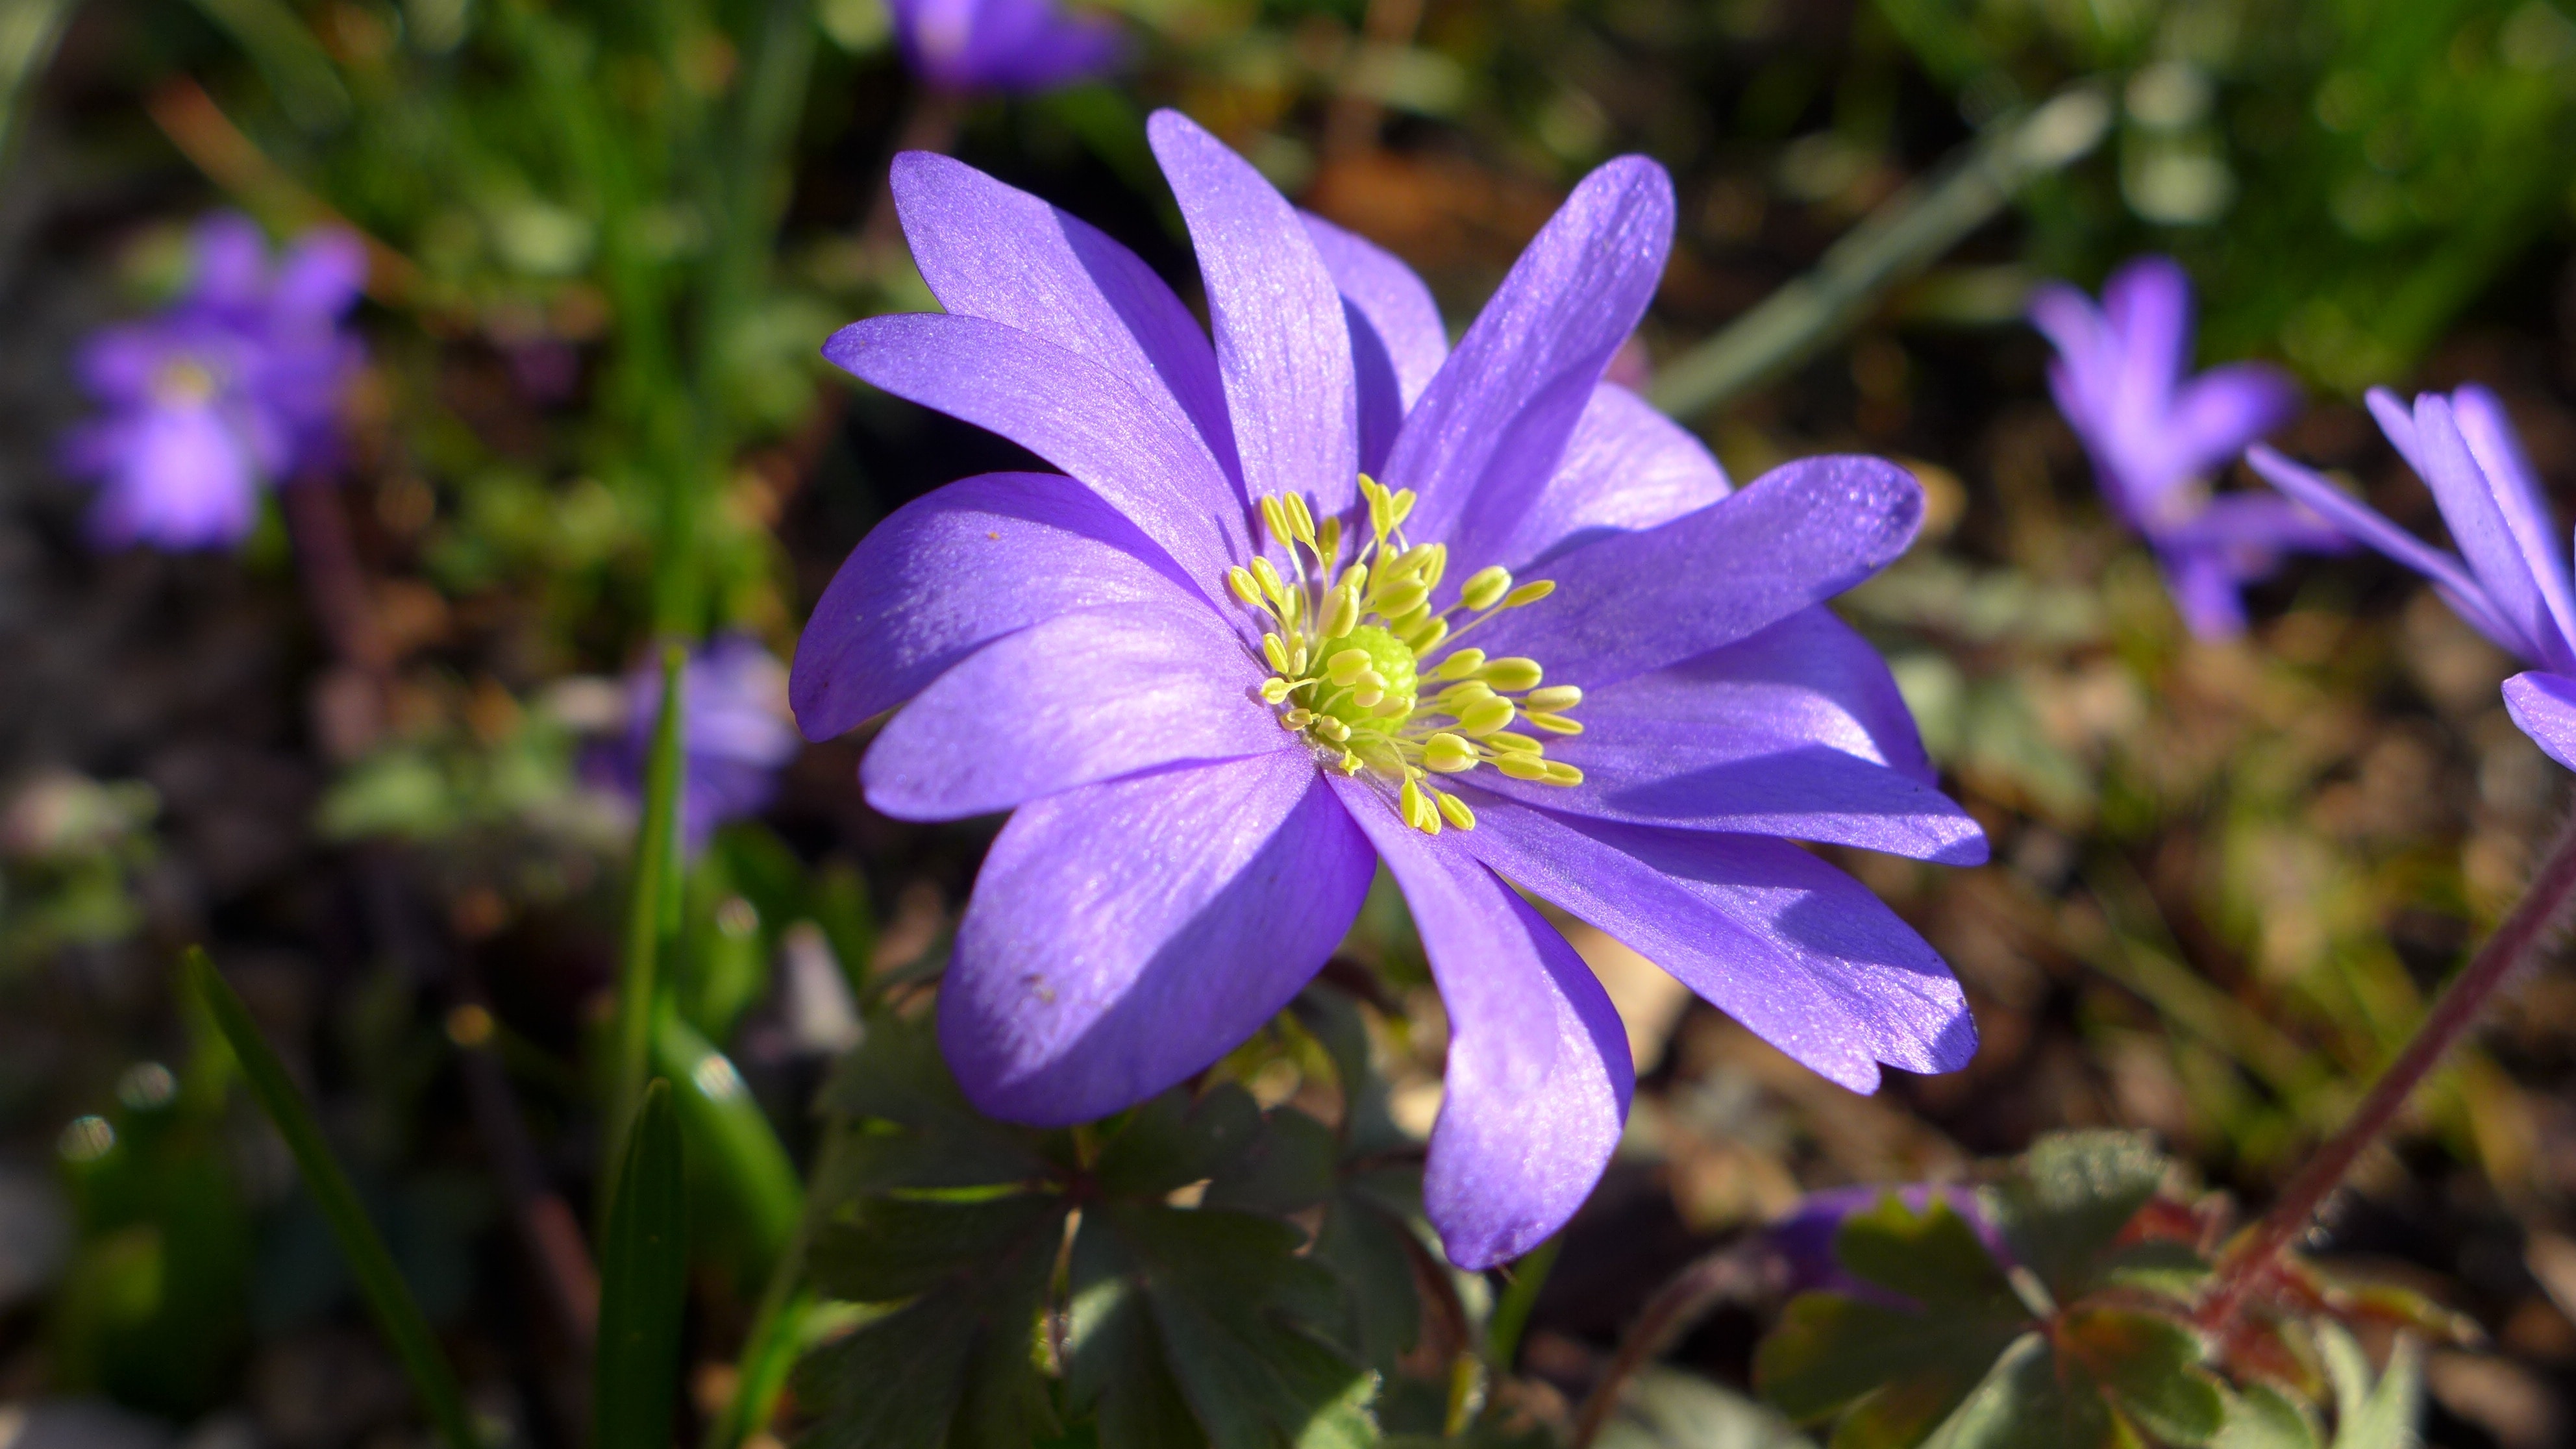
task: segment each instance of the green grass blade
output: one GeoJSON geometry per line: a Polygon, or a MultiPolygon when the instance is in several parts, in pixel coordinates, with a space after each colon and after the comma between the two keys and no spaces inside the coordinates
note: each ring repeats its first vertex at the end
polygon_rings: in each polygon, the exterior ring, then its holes
{"type": "Polygon", "coordinates": [[[182,964],[186,986],[227,1041],[249,1090],[286,1141],[309,1192],[328,1222],[370,1307],[397,1354],[435,1428],[450,1449],[480,1449],[480,1441],[460,1387],[426,1319],[324,1139],[307,1103],[260,1034],[246,1008],[201,949],[191,948],[182,964]]]}
{"type": "Polygon", "coordinates": [[[611,1199],[601,1253],[602,1282],[598,1345],[594,1369],[594,1449],[669,1449],[678,1387],[680,1334],[686,1283],[685,1189],[679,1128],[669,1083],[656,1078],[643,1092],[611,1199]]]}
{"type": "Polygon", "coordinates": [[[665,1012],[655,1032],[654,1068],[674,1083],[677,1107],[688,1141],[707,1156],[704,1165],[739,1212],[760,1257],[755,1271],[769,1273],[787,1250],[803,1213],[803,1188],[792,1161],[767,1118],[729,1059],[675,1012],[665,1012]]]}
{"type": "Polygon", "coordinates": [[[682,746],[685,650],[675,643],[665,651],[660,707],[648,755],[642,815],[634,849],[633,872],[615,1005],[603,1163],[619,1162],[623,1154],[623,1133],[635,1119],[651,1062],[661,959],[666,940],[677,934],[681,859],[679,810],[685,764],[682,746]]]}

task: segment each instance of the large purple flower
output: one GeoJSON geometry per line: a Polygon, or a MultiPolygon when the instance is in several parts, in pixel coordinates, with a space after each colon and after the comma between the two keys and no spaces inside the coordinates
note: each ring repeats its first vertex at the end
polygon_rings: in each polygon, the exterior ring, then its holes
{"type": "Polygon", "coordinates": [[[928,84],[949,91],[992,90],[1022,93],[1042,91],[1100,74],[1116,62],[1123,47],[1116,27],[1103,17],[1067,17],[1052,0],[889,0],[890,17],[906,64],[928,84]]]}
{"type": "Polygon", "coordinates": [[[173,550],[230,546],[248,534],[256,521],[260,486],[296,472],[329,465],[336,447],[338,407],[364,356],[360,342],[342,326],[363,282],[366,261],[362,245],[345,231],[316,231],[295,244],[272,272],[267,242],[248,219],[228,213],[209,217],[196,228],[191,283],[175,304],[148,320],[103,329],[86,344],[75,364],[81,384],[105,410],[64,438],[65,470],[99,482],[90,522],[93,539],[110,548],[142,542],[173,550]]]}
{"type": "Polygon", "coordinates": [[[1450,1017],[1447,1093],[1430,1142],[1426,1204],[1456,1262],[1480,1267],[1528,1250],[1581,1205],[1616,1142],[1634,1082],[1619,1019],[1593,975],[1520,892],[1552,901],[1630,944],[1818,1072],[1869,1091],[1883,1062],[1927,1073],[1964,1064],[1975,1040],[1958,985],[1932,950],[1863,887],[1790,841],[1833,841],[1959,864],[1984,858],[1978,826],[1942,794],[1883,661],[1820,604],[1898,555],[1919,526],[1921,493],[1909,474],[1867,457],[1813,458],[1735,490],[1699,443],[1601,374],[1650,301],[1671,242],[1672,188],[1661,167],[1633,156],[1596,170],[1533,243],[1453,352],[1423,283],[1389,254],[1292,207],[1239,156],[1168,110],[1149,132],[1195,243],[1216,337],[1133,255],[1084,223],[949,159],[905,154],[891,181],[917,262],[947,314],[877,317],[843,329],[825,354],[878,387],[996,430],[1066,471],[969,477],[900,509],[861,544],[828,589],[797,651],[791,693],[808,736],[833,737],[903,701],[862,765],[868,800],[892,816],[933,821],[1014,810],[983,865],[941,996],[939,1032],[963,1088],[987,1112],[1028,1123],[1076,1123],[1119,1109],[1202,1071],[1286,1004],[1342,940],[1381,859],[1405,892],[1450,1017]]]}
{"type": "MultiPolygon", "coordinates": [[[[786,669],[758,641],[741,634],[722,634],[699,647],[683,666],[680,705],[684,763],[680,821],[685,850],[696,854],[719,825],[758,814],[775,797],[778,772],[801,748],[788,710],[786,669]]],[[[649,664],[630,672],[626,684],[628,715],[625,733],[602,762],[608,785],[631,799],[640,799],[647,759],[660,707],[661,672],[649,664]]]]}
{"type": "Polygon", "coordinates": [[[2246,627],[2240,589],[2275,572],[2285,551],[2335,551],[2346,546],[2339,534],[2284,500],[2256,495],[2211,496],[2209,476],[2295,413],[2299,397],[2288,377],[2260,363],[2239,363],[2186,379],[2194,324],[2189,279],[2172,259],[2149,255],[2126,264],[2106,282],[2100,309],[2075,288],[2056,283],[2037,290],[2030,307],[2032,320],[2058,350],[2049,379],[2058,407],[2092,457],[2100,489],[2116,514],[2154,547],[2176,606],[2191,631],[2204,638],[2232,638],[2246,627]]]}
{"type": "Polygon", "coordinates": [[[2543,489],[2500,402],[2487,388],[2471,384],[2446,397],[2436,393],[2419,394],[2411,413],[2391,391],[2373,388],[2366,402],[2396,449],[2429,487],[2463,558],[2428,546],[2318,475],[2262,444],[2249,451],[2248,461],[2269,480],[2361,543],[2426,576],[2460,617],[2532,668],[2503,682],[2503,697],[2514,722],[2555,761],[2576,770],[2576,592],[2543,489]]]}

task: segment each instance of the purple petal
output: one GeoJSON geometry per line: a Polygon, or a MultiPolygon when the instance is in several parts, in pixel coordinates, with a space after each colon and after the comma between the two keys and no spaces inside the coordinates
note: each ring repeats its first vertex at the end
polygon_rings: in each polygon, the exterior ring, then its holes
{"type": "Polygon", "coordinates": [[[229,311],[255,308],[266,284],[269,255],[268,242],[257,224],[239,213],[227,211],[211,214],[199,222],[192,237],[194,268],[190,281],[190,301],[229,311]]]}
{"type": "Polygon", "coordinates": [[[2169,593],[2188,630],[2199,639],[2217,641],[2241,637],[2248,624],[2240,593],[2245,576],[2231,563],[2224,550],[2211,547],[2181,547],[2157,551],[2169,593]]]}
{"type": "Polygon", "coordinates": [[[1538,658],[1551,681],[1595,688],[1735,642],[1847,589],[1902,553],[1920,525],[1924,495],[1911,474],[1881,459],[1843,455],[1792,461],[1709,507],[1649,530],[1611,536],[1568,552],[1538,572],[1558,585],[1552,597],[1499,615],[1481,629],[1476,643],[1493,654],[1538,658]]]}
{"type": "Polygon", "coordinates": [[[333,227],[309,231],[295,243],[282,261],[269,295],[270,308],[281,320],[300,325],[328,324],[346,314],[362,293],[368,270],[368,257],[362,240],[349,230],[333,227]]]}
{"type": "Polygon", "coordinates": [[[2555,639],[2561,652],[2576,658],[2571,642],[2576,640],[2576,597],[2571,597],[2568,560],[2556,536],[2543,489],[2499,400],[2490,390],[2472,383],[2454,392],[2453,415],[2464,443],[2489,486],[2489,492],[2520,556],[2526,574],[2537,585],[2547,618],[2533,622],[2535,640],[2555,639]]]}
{"type": "Polygon", "coordinates": [[[171,360],[179,345],[166,329],[144,324],[106,327],[88,337],[75,358],[74,369],[82,387],[96,400],[105,403],[138,402],[146,399],[157,373],[171,360]]]}
{"type": "Polygon", "coordinates": [[[1269,671],[1229,628],[1197,604],[1131,603],[1068,612],[992,642],[939,677],[888,723],[861,765],[869,805],[892,817],[915,820],[958,819],[1010,809],[1032,799],[1173,762],[1233,758],[1292,749],[1307,754],[1255,692],[1269,671]]]}
{"type": "Polygon", "coordinates": [[[1406,414],[1447,355],[1447,337],[1432,297],[1417,275],[1391,253],[1310,213],[1299,214],[1343,299],[1352,344],[1358,398],[1361,471],[1381,471],[1406,414]]]}
{"type": "Polygon", "coordinates": [[[122,438],[124,454],[112,462],[87,522],[94,542],[107,547],[146,544],[173,551],[231,547],[247,537],[257,522],[260,489],[248,451],[211,405],[153,408],[137,416],[122,438]]]}
{"type": "Polygon", "coordinates": [[[2107,328],[2117,342],[2112,362],[2112,392],[2107,401],[2118,428],[2131,437],[2147,438],[2162,428],[2171,409],[2172,396],[2189,362],[2193,305],[2188,276],[2171,258],[2145,255],[2123,266],[2104,284],[2103,305],[2107,328]]]}
{"type": "Polygon", "coordinates": [[[1250,496],[1292,493],[1304,496],[1319,518],[1347,512],[1357,499],[1358,416],[1351,341],[1339,293],[1298,214],[1249,163],[1177,111],[1161,110],[1149,120],[1149,138],[1190,230],[1209,304],[1229,414],[1234,421],[1245,489],[1250,496]]]}
{"type": "Polygon", "coordinates": [[[2506,514],[2498,485],[2481,470],[2454,420],[2448,401],[2434,393],[2418,397],[2415,417],[2418,447],[2428,471],[2424,475],[2451,533],[2496,615],[2523,644],[2515,652],[2536,664],[2560,672],[2576,671],[2576,653],[2553,617],[2545,591],[2506,514]]]}
{"type": "Polygon", "coordinates": [[[2299,411],[2300,393],[2290,377],[2269,365],[2250,362],[2218,367],[2199,375],[2178,389],[2162,428],[2177,476],[2201,476],[2237,457],[2244,448],[2290,420],[2299,411]]]}
{"type": "Polygon", "coordinates": [[[2231,551],[2249,558],[2289,551],[2348,552],[2354,543],[2330,523],[2294,500],[2261,494],[2226,494],[2211,499],[2194,519],[2154,534],[2157,545],[2231,551]]]}
{"type": "Polygon", "coordinates": [[[875,528],[846,560],[817,605],[796,650],[790,693],[799,724],[810,739],[831,739],[914,694],[969,653],[995,638],[1067,611],[1120,603],[1194,604],[1200,596],[1174,563],[1113,507],[1072,479],[1052,474],[996,473],[960,480],[906,505],[875,528]]]}
{"type": "Polygon", "coordinates": [[[1462,791],[1479,818],[1462,840],[1480,859],[1524,888],[1582,918],[1659,965],[1704,998],[1819,1074],[1859,1092],[1876,1090],[1881,1062],[1920,1072],[1954,1071],[1974,1056],[1976,1033],[1957,980],[1927,943],[1858,882],[1793,845],[1754,837],[1667,831],[1563,819],[1469,787],[1462,791]]]}
{"type": "Polygon", "coordinates": [[[2049,283],[2034,290],[2027,310],[2034,325],[2050,342],[2059,356],[2050,373],[2060,409],[2071,422],[2098,412],[2109,389],[2108,369],[2112,343],[2107,324],[2099,309],[2080,290],[2063,283],[2049,283]]]}
{"type": "Polygon", "coordinates": [[[2386,387],[2373,387],[2366,394],[2366,405],[2389,440],[2419,478],[2428,476],[2412,410],[2386,387]]]}
{"type": "Polygon", "coordinates": [[[986,856],[940,995],[938,1029],[946,1055],[968,1097],[985,1112],[1013,1121],[1055,1126],[1093,1120],[1188,1079],[1238,1045],[1287,1004],[1342,940],[1373,878],[1374,854],[1303,752],[1280,752],[1251,759],[1179,767],[1087,787],[1032,803],[1013,816],[986,856]]]}
{"type": "Polygon", "coordinates": [[[1674,228],[1671,180],[1661,166],[1642,157],[1623,157],[1589,174],[1523,254],[1416,404],[1387,463],[1385,483],[1420,495],[1408,532],[1452,544],[1451,568],[1462,576],[1496,560],[1495,549],[1552,474],[1611,356],[1637,326],[1663,272],[1674,228]]]}
{"type": "Polygon", "coordinates": [[[2428,578],[2461,617],[2510,654],[2524,652],[2516,633],[2492,610],[2483,591],[2455,556],[2443,553],[2401,529],[2318,474],[2294,462],[2267,445],[2256,444],[2246,454],[2247,463],[2286,494],[2323,517],[2353,539],[2428,578]]]}
{"type": "Polygon", "coordinates": [[[2576,678],[2551,672],[2531,671],[2508,678],[2501,687],[2504,700],[2513,722],[2551,758],[2569,769],[2576,769],[2576,678]]]}
{"type": "Polygon", "coordinates": [[[917,151],[898,155],[890,171],[890,187],[917,265],[946,312],[1000,323],[1101,363],[1199,433],[1230,476],[1236,470],[1234,447],[1215,355],[1203,330],[1167,284],[1125,247],[1070,214],[945,156],[917,151]]]}
{"type": "MultiPolygon", "coordinates": [[[[1021,14],[1037,13],[1043,22],[1017,34],[994,32],[981,45],[974,65],[980,83],[1011,92],[1036,93],[1102,74],[1115,66],[1125,51],[1123,36],[1115,24],[1104,16],[1069,16],[1049,4],[1031,3],[1015,7],[1021,14]]],[[[986,0],[987,12],[1006,8],[996,0],[986,0]]]]}
{"type": "Polygon", "coordinates": [[[908,66],[934,85],[951,91],[988,87],[1024,92],[1041,90],[1107,69],[1121,49],[1117,30],[1101,18],[1067,18],[1048,0],[891,0],[889,11],[908,66]]]}
{"type": "Polygon", "coordinates": [[[1451,1024],[1444,1097],[1432,1134],[1423,1188],[1425,1207],[1453,1264],[1472,1271],[1510,1260],[1537,1246],[1573,1216],[1596,1185],[1619,1138],[1635,1082],[1631,1058],[1617,1010],[1579,956],[1538,913],[1468,852],[1469,831],[1431,839],[1401,823],[1371,783],[1326,775],[1402,886],[1451,1024]]]}
{"type": "Polygon", "coordinates": [[[1013,328],[972,317],[913,314],[870,318],[842,328],[823,348],[827,359],[880,388],[1006,436],[1061,468],[1113,504],[1168,553],[1203,592],[1217,589],[1225,569],[1250,556],[1246,516],[1238,491],[1199,434],[1171,417],[1116,371],[1013,328]]]}
{"type": "Polygon", "coordinates": [[[1607,535],[1656,527],[1712,504],[1730,493],[1730,484],[1721,466],[1699,439],[1623,387],[1606,383],[1597,385],[1554,474],[1518,518],[1508,521],[1493,556],[1511,568],[1523,569],[1607,535]]]}

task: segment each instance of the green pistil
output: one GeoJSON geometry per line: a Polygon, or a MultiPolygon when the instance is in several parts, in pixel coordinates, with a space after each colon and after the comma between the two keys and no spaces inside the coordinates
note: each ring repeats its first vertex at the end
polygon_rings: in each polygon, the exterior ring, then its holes
{"type": "Polygon", "coordinates": [[[1543,668],[1527,657],[1488,658],[1482,649],[1455,647],[1459,638],[1498,612],[1538,602],[1554,589],[1546,580],[1519,584],[1501,567],[1483,569],[1460,585],[1457,604],[1435,611],[1429,605],[1447,563],[1443,545],[1406,545],[1399,530],[1414,501],[1410,490],[1391,492],[1362,474],[1359,487],[1368,505],[1368,530],[1344,564],[1340,519],[1317,525],[1305,501],[1293,495],[1264,496],[1258,505],[1268,532],[1286,548],[1293,573],[1285,578],[1266,558],[1229,571],[1226,585],[1241,603],[1267,617],[1262,654],[1273,672],[1259,690],[1281,719],[1352,776],[1366,772],[1398,787],[1397,808],[1408,824],[1435,836],[1445,824],[1472,830],[1475,815],[1461,799],[1430,784],[1430,776],[1466,773],[1487,764],[1512,779],[1556,785],[1580,784],[1579,769],[1545,757],[1544,735],[1575,736],[1583,728],[1567,714],[1582,698],[1571,686],[1542,687],[1543,668]]]}

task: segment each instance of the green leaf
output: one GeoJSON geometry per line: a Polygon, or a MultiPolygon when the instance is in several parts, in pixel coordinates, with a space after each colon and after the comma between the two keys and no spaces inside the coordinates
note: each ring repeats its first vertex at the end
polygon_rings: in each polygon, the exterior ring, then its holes
{"type": "Polygon", "coordinates": [[[2117,1308],[2079,1306],[2066,1312],[2057,1331],[2062,1349],[2080,1360],[2127,1418],[2156,1439],[2174,1445],[2191,1446],[2207,1444],[2225,1426],[2227,1402],[2217,1380],[2201,1368],[2205,1347],[2199,1334],[2183,1324],[2158,1314],[2117,1308]]]}
{"type": "Polygon", "coordinates": [[[928,1021],[912,1022],[884,1010],[868,1016],[861,1045],[843,1056],[821,1096],[822,1109],[861,1123],[837,1167],[842,1179],[828,1186],[829,1200],[899,1188],[961,1188],[1035,1180],[1051,1171],[1052,1161],[1039,1150],[1040,1135],[995,1123],[975,1112],[950,1078],[928,1021]]]}
{"type": "Polygon", "coordinates": [[[702,1176],[731,1208],[733,1220],[751,1254],[754,1277],[764,1276],[787,1248],[803,1210],[803,1185],[773,1127],[729,1059],[673,1012],[659,1022],[654,1041],[654,1066],[676,1083],[679,1117],[695,1158],[703,1164],[702,1176]]]}
{"type": "Polygon", "coordinates": [[[612,1194],[601,1249],[600,1326],[594,1372],[594,1443],[598,1449],[668,1449],[678,1388],[681,1317],[685,1305],[687,1260],[685,1184],[678,1122],[668,1082],[657,1078],[644,1091],[612,1194]]]}
{"type": "Polygon", "coordinates": [[[1874,1209],[1849,1215],[1838,1229],[1833,1250],[1845,1268],[1858,1277],[1940,1313],[1973,1312],[2012,1319],[2028,1316],[2011,1284],[1968,1222],[1944,1201],[1932,1199],[1927,1212],[1918,1215],[1891,1192],[1874,1209]]]}
{"type": "Polygon", "coordinates": [[[648,754],[643,807],[636,838],[612,1029],[605,1162],[622,1160],[622,1131],[639,1118],[639,1103],[649,1071],[665,941],[677,934],[681,890],[680,802],[685,766],[682,744],[682,683],[686,652],[676,644],[665,650],[659,708],[648,754]]]}
{"type": "MultiPolygon", "coordinates": [[[[2087,1375],[2051,1354],[2044,1338],[2033,1333],[2013,1344],[1997,1365],[1927,1442],[1936,1449],[2128,1449],[2125,1437],[2087,1375]]],[[[1853,1434],[1862,1416],[1854,1416],[1836,1433],[1831,1449],[1871,1449],[1919,1441],[1853,1434]]]]}
{"type": "Polygon", "coordinates": [[[327,1221],[367,1301],[439,1435],[451,1449],[478,1449],[480,1439],[454,1374],[414,1296],[326,1142],[309,1106],[257,1029],[246,1007],[200,949],[190,948],[182,967],[189,994],[196,998],[229,1045],[247,1087],[286,1142],[309,1193],[327,1221]]]}
{"type": "Polygon", "coordinates": [[[2386,1368],[2375,1376],[2359,1343],[2340,1324],[2322,1320],[2315,1324],[2318,1344],[2337,1400],[2337,1428],[2332,1449],[2416,1449],[2421,1411],[2422,1385],[2422,1348],[2413,1337],[2399,1335],[2386,1368]]]}
{"type": "Polygon", "coordinates": [[[2266,1383],[2249,1384],[2227,1402],[2227,1424],[2215,1441],[2219,1449],[2323,1449],[2323,1441],[2312,1414],[2297,1400],[2266,1383]]]}
{"type": "Polygon", "coordinates": [[[1260,1107],[1243,1088],[1231,1082],[1218,1084],[1193,1101],[1184,1093],[1165,1093],[1134,1109],[1103,1148],[1092,1170],[1100,1191],[1126,1198],[1159,1199],[1178,1189],[1211,1180],[1234,1164],[1264,1131],[1260,1107]]]}
{"type": "Polygon", "coordinates": [[[1624,1393],[1616,1416],[1607,1424],[1596,1443],[1598,1449],[1812,1449],[1811,1442],[1773,1410],[1725,1386],[1678,1369],[1656,1365],[1641,1372],[1624,1393]]]}
{"type": "Polygon", "coordinates": [[[2094,1130],[2046,1135],[2034,1143],[2011,1178],[1981,1194],[1981,1200],[2019,1263],[2034,1272],[2060,1304],[2070,1302],[2100,1279],[2100,1260],[2123,1228],[2156,1193],[2168,1166],[2145,1134],[2094,1130]]]}

